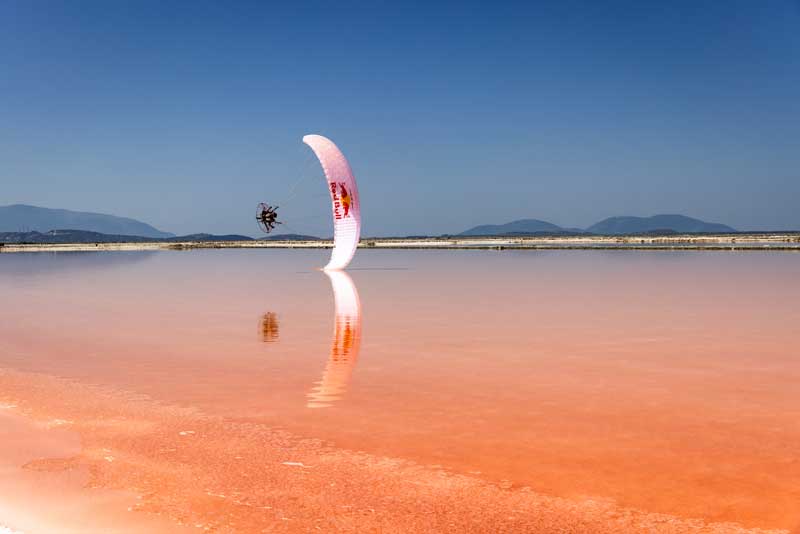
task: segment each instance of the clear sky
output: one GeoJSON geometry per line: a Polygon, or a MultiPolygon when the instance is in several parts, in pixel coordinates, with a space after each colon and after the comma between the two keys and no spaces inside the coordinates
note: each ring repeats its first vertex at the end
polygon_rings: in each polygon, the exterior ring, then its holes
{"type": "MultiPolygon", "coordinates": [[[[474,225],[532,217],[567,226],[586,226],[608,216],[680,213],[745,229],[800,229],[800,4],[799,0],[647,2],[501,2],[413,3],[283,2],[137,2],[8,0],[0,3],[0,204],[23,203],[131,216],[170,232],[257,233],[253,216],[257,202],[283,199],[309,162],[310,152],[300,141],[304,133],[320,133],[333,139],[347,155],[359,181],[366,236],[457,232],[474,225]]],[[[282,214],[288,221],[318,209],[322,179],[282,214]]],[[[294,228],[325,235],[324,223],[298,224],[294,228]]]]}

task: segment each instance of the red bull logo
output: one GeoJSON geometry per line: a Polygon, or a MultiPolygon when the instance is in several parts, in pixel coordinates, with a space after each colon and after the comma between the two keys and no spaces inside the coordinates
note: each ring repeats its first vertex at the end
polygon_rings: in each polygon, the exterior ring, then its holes
{"type": "Polygon", "coordinates": [[[349,216],[352,204],[352,199],[343,182],[335,182],[329,184],[333,204],[334,218],[338,220],[349,216]]]}

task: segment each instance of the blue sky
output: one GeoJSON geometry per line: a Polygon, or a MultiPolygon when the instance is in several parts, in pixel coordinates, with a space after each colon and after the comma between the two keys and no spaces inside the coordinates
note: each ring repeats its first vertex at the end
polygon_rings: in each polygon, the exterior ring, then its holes
{"type": "MultiPolygon", "coordinates": [[[[299,141],[306,132],[330,136],[347,155],[359,181],[366,235],[458,232],[473,225],[533,217],[568,226],[586,226],[608,216],[682,213],[746,229],[800,229],[800,1],[771,1],[436,3],[424,7],[389,3],[286,3],[282,8],[270,2],[76,2],[12,0],[0,3],[0,205],[19,202],[132,216],[171,232],[257,233],[252,217],[257,201],[284,200],[292,183],[309,172],[310,151],[299,141]]],[[[307,216],[325,209],[318,195],[325,187],[313,177],[301,183],[299,198],[282,215],[298,232],[329,233],[324,219],[307,216]]]]}

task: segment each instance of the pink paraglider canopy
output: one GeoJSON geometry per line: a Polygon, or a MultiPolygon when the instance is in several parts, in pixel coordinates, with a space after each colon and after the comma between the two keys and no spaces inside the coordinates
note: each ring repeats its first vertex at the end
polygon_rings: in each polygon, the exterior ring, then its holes
{"type": "Polygon", "coordinates": [[[334,228],[334,245],[329,263],[323,268],[327,270],[341,270],[347,267],[355,253],[360,237],[361,224],[360,205],[358,191],[354,175],[345,157],[335,144],[326,137],[318,135],[305,135],[303,140],[313,151],[321,163],[328,185],[329,192],[331,197],[334,228]]]}

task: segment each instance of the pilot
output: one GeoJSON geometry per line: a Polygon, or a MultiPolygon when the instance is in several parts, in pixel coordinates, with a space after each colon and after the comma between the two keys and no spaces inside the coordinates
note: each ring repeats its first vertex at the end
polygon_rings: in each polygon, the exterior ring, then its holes
{"type": "Polygon", "coordinates": [[[277,215],[276,211],[277,207],[266,206],[264,209],[263,207],[261,213],[258,217],[259,221],[263,223],[268,231],[273,230],[277,222],[277,215]]]}

